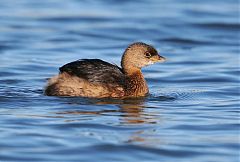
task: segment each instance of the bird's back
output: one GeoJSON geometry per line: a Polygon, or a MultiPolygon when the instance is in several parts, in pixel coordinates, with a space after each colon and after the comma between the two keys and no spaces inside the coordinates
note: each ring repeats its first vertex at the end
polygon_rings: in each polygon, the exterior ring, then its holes
{"type": "Polygon", "coordinates": [[[76,76],[85,80],[91,83],[102,84],[108,84],[122,86],[124,85],[125,77],[125,76],[122,71],[122,69],[117,66],[101,60],[99,59],[81,59],[83,60],[79,60],[66,64],[59,68],[60,72],[61,73],[65,72],[73,76],[76,76]]]}

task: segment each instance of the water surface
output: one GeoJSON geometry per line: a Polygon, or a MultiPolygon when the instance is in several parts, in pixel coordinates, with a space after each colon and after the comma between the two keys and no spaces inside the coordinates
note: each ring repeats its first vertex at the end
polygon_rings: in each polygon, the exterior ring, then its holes
{"type": "Polygon", "coordinates": [[[128,162],[137,161],[157,162],[162,161],[189,161],[200,162],[204,161],[233,162],[239,161],[239,72],[239,5],[237,0],[200,0],[140,0],[125,1],[109,0],[89,1],[67,0],[45,0],[37,1],[23,0],[19,1],[11,0],[1,0],[0,5],[0,140],[0,161],[90,161],[124,161],[128,162]],[[150,88],[150,96],[144,98],[124,100],[101,99],[90,99],[75,97],[49,97],[43,95],[43,88],[46,83],[47,79],[58,73],[58,68],[64,64],[82,58],[99,58],[120,65],[120,58],[127,45],[135,41],[142,41],[153,45],[169,60],[162,64],[156,64],[142,69],[150,88]]]}

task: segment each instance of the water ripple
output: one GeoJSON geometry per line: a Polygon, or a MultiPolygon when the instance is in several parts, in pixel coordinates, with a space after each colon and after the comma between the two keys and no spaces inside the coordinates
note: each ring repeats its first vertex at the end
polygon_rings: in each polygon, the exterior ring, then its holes
{"type": "Polygon", "coordinates": [[[151,162],[164,161],[194,161],[198,162],[207,161],[239,161],[239,93],[239,29],[237,0],[226,1],[222,0],[181,0],[146,0],[120,1],[114,0],[84,1],[68,0],[20,1],[2,0],[0,7],[0,61],[0,140],[0,157],[1,161],[130,161],[147,161],[151,162]],[[150,96],[133,99],[92,99],[80,97],[57,97],[44,95],[44,89],[47,79],[58,73],[58,67],[71,61],[84,58],[98,58],[119,64],[122,53],[128,44],[135,41],[141,41],[154,45],[167,59],[166,63],[153,65],[142,69],[150,90],[150,96]]]}

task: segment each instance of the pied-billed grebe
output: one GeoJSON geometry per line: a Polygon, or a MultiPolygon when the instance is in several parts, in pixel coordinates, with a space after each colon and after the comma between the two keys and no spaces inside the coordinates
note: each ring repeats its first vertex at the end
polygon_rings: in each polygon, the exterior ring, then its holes
{"type": "Polygon", "coordinates": [[[159,55],[156,49],[150,45],[140,42],[130,44],[125,51],[122,57],[121,64],[122,68],[104,61],[97,59],[84,59],[75,61],[67,64],[59,68],[60,74],[50,79],[49,80],[45,90],[45,94],[51,96],[76,96],[89,97],[100,98],[111,97],[115,98],[134,97],[138,97],[147,95],[149,91],[147,84],[141,71],[142,66],[143,67],[157,62],[161,62],[165,61],[165,58],[159,55]]]}

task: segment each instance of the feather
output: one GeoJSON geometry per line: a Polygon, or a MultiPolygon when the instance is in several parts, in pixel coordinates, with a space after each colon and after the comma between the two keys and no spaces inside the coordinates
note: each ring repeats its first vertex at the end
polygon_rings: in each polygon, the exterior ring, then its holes
{"type": "Polygon", "coordinates": [[[116,65],[111,64],[107,62],[103,61],[99,59],[82,59],[72,62],[71,62],[59,68],[60,72],[61,73],[65,72],[71,75],[73,75],[86,80],[91,83],[102,83],[115,85],[124,86],[125,76],[121,68],[116,65]]]}

